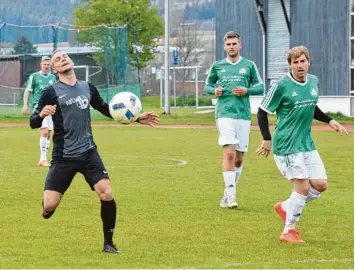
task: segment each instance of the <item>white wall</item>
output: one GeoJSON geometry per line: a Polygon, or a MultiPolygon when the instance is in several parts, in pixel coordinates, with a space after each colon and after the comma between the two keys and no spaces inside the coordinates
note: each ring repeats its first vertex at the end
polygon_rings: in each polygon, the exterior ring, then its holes
{"type": "MultiPolygon", "coordinates": [[[[353,99],[352,101],[350,96],[341,97],[337,96],[320,96],[318,101],[318,105],[320,109],[324,112],[331,112],[335,113],[340,112],[347,116],[354,116],[352,115],[351,114],[351,102],[353,102],[353,109],[354,107],[354,101],[353,99]]],[[[261,96],[250,96],[251,113],[256,114],[263,97],[261,96]]],[[[213,105],[215,105],[216,99],[212,100],[213,105]]]]}
{"type": "MultiPolygon", "coordinates": [[[[318,105],[320,109],[324,112],[340,112],[347,116],[351,116],[351,97],[347,96],[343,97],[337,96],[320,96],[318,101],[318,105]]],[[[258,109],[258,107],[262,99],[262,96],[251,96],[250,99],[251,109],[252,113],[256,113],[258,109]]]]}

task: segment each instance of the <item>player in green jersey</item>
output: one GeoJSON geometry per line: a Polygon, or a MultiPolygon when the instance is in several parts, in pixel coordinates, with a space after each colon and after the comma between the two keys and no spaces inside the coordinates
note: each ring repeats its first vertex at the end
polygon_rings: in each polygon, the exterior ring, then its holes
{"type": "Polygon", "coordinates": [[[327,175],[322,161],[316,149],[311,136],[311,129],[313,119],[327,123],[334,129],[342,134],[347,134],[344,127],[321,111],[317,105],[319,93],[317,77],[307,73],[310,65],[310,56],[307,48],[303,46],[298,46],[291,49],[288,53],[287,60],[291,71],[272,85],[262,101],[258,111],[258,122],[263,138],[261,146],[257,151],[258,155],[268,156],[272,148],[276,164],[282,175],[293,183],[293,192],[287,200],[275,204],[274,208],[283,220],[285,225],[280,240],[284,242],[295,243],[304,243],[296,229],[296,225],[307,202],[317,199],[327,188],[327,175]],[[276,112],[277,120],[272,144],[267,114],[276,112]]]}
{"type": "MultiPolygon", "coordinates": [[[[50,58],[47,56],[43,56],[41,60],[41,70],[38,72],[32,74],[29,78],[26,89],[24,93],[24,105],[22,111],[24,115],[28,113],[28,101],[31,94],[31,106],[33,110],[34,110],[38,103],[40,97],[45,87],[52,84],[56,81],[56,77],[52,74],[50,74],[50,58]]],[[[49,149],[50,145],[50,135],[53,128],[53,123],[50,115],[43,120],[41,129],[40,130],[40,156],[39,165],[45,167],[49,166],[47,159],[47,153],[49,149]]]]}
{"type": "Polygon", "coordinates": [[[217,129],[219,136],[218,142],[223,148],[223,162],[222,167],[225,186],[224,194],[220,203],[220,207],[237,208],[238,204],[236,198],[236,185],[241,177],[243,158],[244,154],[248,149],[251,120],[251,113],[249,95],[262,95],[264,92],[264,86],[255,63],[245,58],[240,55],[240,50],[242,46],[239,34],[232,32],[227,32],[224,37],[224,48],[227,54],[227,58],[215,62],[212,66],[206,80],[205,91],[208,94],[217,96],[216,112],[215,116],[217,129]]]}

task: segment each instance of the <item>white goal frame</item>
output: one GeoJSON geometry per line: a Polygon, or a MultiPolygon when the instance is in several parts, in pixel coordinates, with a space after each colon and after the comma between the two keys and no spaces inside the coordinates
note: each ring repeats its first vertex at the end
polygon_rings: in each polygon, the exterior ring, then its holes
{"type": "MultiPolygon", "coordinates": [[[[176,107],[176,83],[175,72],[178,68],[179,70],[186,69],[194,69],[195,71],[195,93],[196,105],[195,103],[196,108],[199,108],[198,101],[199,94],[198,89],[198,71],[201,66],[172,66],[168,69],[173,71],[173,89],[174,105],[175,109],[176,107]]],[[[164,90],[163,84],[165,78],[164,74],[165,70],[163,66],[161,69],[160,82],[160,104],[161,108],[163,108],[164,90]]],[[[168,96],[170,97],[170,92],[168,96]]]]}
{"type": "Polygon", "coordinates": [[[102,67],[101,66],[97,66],[81,65],[74,65],[73,67],[74,71],[76,69],[85,69],[85,81],[89,81],[90,77],[91,77],[101,72],[102,71],[102,67]],[[95,68],[99,70],[95,72],[94,71],[91,75],[90,72],[90,68],[95,68]]]}

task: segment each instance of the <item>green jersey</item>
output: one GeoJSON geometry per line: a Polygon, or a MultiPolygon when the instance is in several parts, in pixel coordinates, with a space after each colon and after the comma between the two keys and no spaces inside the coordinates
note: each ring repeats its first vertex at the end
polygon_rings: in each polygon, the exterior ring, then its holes
{"type": "Polygon", "coordinates": [[[222,96],[218,97],[216,107],[216,118],[231,118],[247,120],[251,120],[251,113],[249,95],[262,95],[264,92],[264,85],[254,62],[242,57],[235,63],[231,62],[227,59],[217,61],[213,64],[207,77],[204,91],[209,94],[213,95],[216,85],[223,88],[222,96]],[[233,95],[232,90],[239,86],[247,88],[247,94],[244,96],[237,96],[233,95]]]}
{"type": "Polygon", "coordinates": [[[318,100],[318,79],[316,76],[308,74],[305,82],[303,83],[298,82],[293,79],[290,72],[272,85],[261,103],[260,108],[269,113],[276,112],[277,119],[274,136],[273,137],[273,153],[282,156],[293,153],[310,151],[315,150],[315,146],[311,136],[311,128],[315,110],[318,100]]]}
{"type": "Polygon", "coordinates": [[[34,106],[38,103],[43,91],[45,87],[52,84],[56,81],[56,77],[52,74],[42,74],[41,72],[37,72],[32,74],[29,78],[26,89],[30,91],[31,91],[31,96],[32,106],[34,106]]]}

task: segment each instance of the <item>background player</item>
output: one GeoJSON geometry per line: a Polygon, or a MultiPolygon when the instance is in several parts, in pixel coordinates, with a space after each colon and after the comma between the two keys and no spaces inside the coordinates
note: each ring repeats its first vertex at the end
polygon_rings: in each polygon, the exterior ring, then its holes
{"type": "MultiPolygon", "coordinates": [[[[52,84],[56,81],[56,77],[52,74],[50,74],[50,57],[44,55],[41,60],[41,70],[30,75],[24,94],[24,105],[22,109],[22,114],[28,114],[28,102],[31,93],[31,106],[34,111],[39,101],[39,99],[45,87],[52,84]]],[[[41,166],[48,167],[49,165],[47,158],[47,153],[50,147],[50,136],[53,129],[53,123],[50,115],[44,119],[43,119],[41,128],[40,129],[40,140],[39,144],[40,148],[40,154],[39,165],[41,166]]]]}
{"type": "Polygon", "coordinates": [[[206,80],[205,91],[206,93],[217,96],[216,115],[216,124],[219,136],[219,143],[223,148],[223,175],[225,186],[224,196],[220,202],[221,207],[237,208],[238,204],[236,198],[236,187],[242,172],[242,166],[244,154],[248,149],[251,120],[251,115],[249,95],[262,95],[264,92],[264,86],[255,63],[247,59],[240,56],[240,50],[242,46],[239,34],[232,32],[227,32],[224,37],[224,48],[227,54],[227,58],[216,62],[212,66],[206,80]]]}

